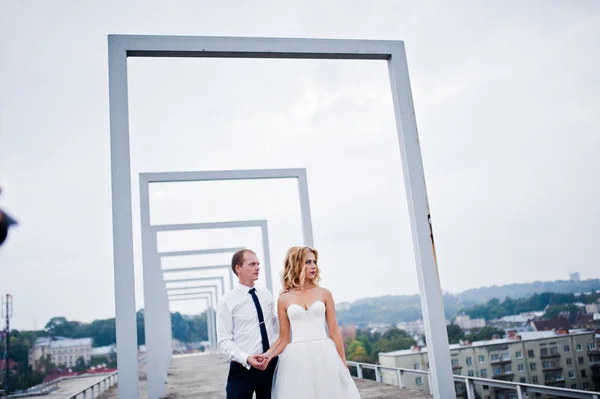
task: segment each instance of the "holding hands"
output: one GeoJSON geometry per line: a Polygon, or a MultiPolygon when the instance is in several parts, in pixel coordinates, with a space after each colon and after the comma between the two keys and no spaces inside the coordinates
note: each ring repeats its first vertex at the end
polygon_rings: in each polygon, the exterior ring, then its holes
{"type": "Polygon", "coordinates": [[[265,371],[268,366],[270,359],[270,357],[265,353],[263,354],[255,354],[248,357],[247,362],[253,367],[260,370],[265,371]]]}

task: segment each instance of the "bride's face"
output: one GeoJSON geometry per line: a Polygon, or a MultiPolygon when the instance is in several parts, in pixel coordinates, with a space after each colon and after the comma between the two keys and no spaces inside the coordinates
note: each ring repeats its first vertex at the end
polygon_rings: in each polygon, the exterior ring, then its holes
{"type": "Polygon", "coordinates": [[[309,252],[305,261],[305,274],[307,281],[311,281],[315,278],[317,270],[317,262],[314,253],[310,252],[309,252]]]}

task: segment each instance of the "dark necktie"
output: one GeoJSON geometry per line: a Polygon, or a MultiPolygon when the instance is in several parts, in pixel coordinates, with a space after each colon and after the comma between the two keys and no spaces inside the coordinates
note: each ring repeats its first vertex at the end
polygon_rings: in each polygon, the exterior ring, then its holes
{"type": "Polygon", "coordinates": [[[263,314],[258,298],[256,294],[256,290],[257,289],[253,288],[248,291],[251,295],[255,305],[257,311],[258,317],[261,336],[263,349],[263,353],[267,351],[270,347],[263,314]]]}

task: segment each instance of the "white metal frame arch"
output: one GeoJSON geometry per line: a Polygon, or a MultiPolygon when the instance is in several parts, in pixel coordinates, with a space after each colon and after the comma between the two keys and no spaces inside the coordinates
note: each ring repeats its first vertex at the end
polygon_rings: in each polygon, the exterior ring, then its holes
{"type": "MultiPolygon", "coordinates": [[[[155,377],[153,389],[160,391],[160,396],[164,395],[164,387],[167,381],[168,373],[172,358],[172,327],[170,305],[171,297],[179,297],[180,295],[174,294],[168,295],[172,290],[185,289],[191,289],[188,287],[182,287],[168,288],[165,282],[164,292],[164,296],[166,303],[166,311],[164,315],[164,320],[161,326],[163,326],[164,334],[163,339],[159,342],[164,343],[163,348],[154,348],[156,355],[161,355],[161,360],[156,362],[157,369],[154,371],[160,378],[155,377]]],[[[209,337],[209,350],[215,350],[217,342],[216,325],[216,314],[214,309],[219,298],[219,286],[216,284],[197,286],[194,287],[196,295],[198,289],[207,288],[214,290],[210,292],[214,296],[207,305],[207,326],[209,337]]],[[[224,278],[220,276],[213,277],[181,279],[176,282],[194,282],[212,280],[220,281],[221,295],[225,294],[224,278]]]]}
{"type": "MultiPolygon", "coordinates": [[[[173,299],[180,298],[188,298],[195,295],[199,293],[207,293],[206,289],[214,290],[214,294],[215,298],[214,305],[219,302],[219,288],[217,284],[208,285],[199,286],[191,292],[187,293],[174,293],[167,289],[167,295],[169,302],[173,299]]],[[[211,342],[212,347],[216,347],[216,321],[211,317],[214,316],[207,311],[207,323],[209,335],[209,342],[211,342]]]]}
{"type": "MultiPolygon", "coordinates": [[[[169,302],[180,301],[188,301],[200,299],[207,299],[207,329],[209,324],[213,324],[208,320],[214,320],[215,316],[214,303],[213,298],[213,294],[210,292],[199,292],[194,295],[196,296],[168,298],[169,302]]],[[[210,332],[209,334],[209,344],[210,342],[210,332]]],[[[216,338],[216,331],[215,333],[215,340],[216,338]]],[[[169,352],[172,354],[172,351],[169,352]]]]}
{"type": "MultiPolygon", "coordinates": [[[[209,288],[214,289],[215,301],[215,307],[219,300],[219,286],[216,284],[205,284],[192,289],[191,288],[192,292],[180,293],[173,293],[172,289],[166,288],[167,299],[178,297],[186,297],[192,295],[196,293],[200,290],[209,288]]],[[[216,320],[207,320],[207,324],[208,322],[210,327],[211,340],[212,346],[216,348],[216,320]]],[[[169,316],[168,323],[172,329],[171,320],[169,316]]],[[[224,291],[220,294],[223,295],[224,291]]]]}
{"type": "Polygon", "coordinates": [[[133,261],[133,230],[132,221],[130,148],[127,72],[127,57],[197,57],[315,59],[386,60],[388,67],[410,219],[431,373],[432,391],[434,398],[455,398],[454,385],[446,329],[442,293],[435,254],[430,214],[404,42],[399,40],[359,40],[280,38],[121,35],[108,35],[108,42],[112,200],[113,210],[113,242],[114,254],[117,352],[120,381],[118,389],[120,398],[139,398],[139,375],[137,361],[137,340],[135,318],[135,287],[133,261]]]}

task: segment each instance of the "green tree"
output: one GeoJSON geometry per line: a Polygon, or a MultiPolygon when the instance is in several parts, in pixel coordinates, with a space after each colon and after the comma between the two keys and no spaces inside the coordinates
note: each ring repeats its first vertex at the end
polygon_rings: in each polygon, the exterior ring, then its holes
{"type": "Polygon", "coordinates": [[[378,353],[383,352],[387,352],[408,349],[416,343],[413,338],[409,336],[405,331],[395,328],[391,328],[383,334],[383,336],[373,344],[373,354],[377,355],[378,353]]]}
{"type": "Polygon", "coordinates": [[[346,358],[351,361],[359,361],[367,356],[367,352],[362,342],[357,340],[353,340],[349,345],[346,355],[346,358]]]}
{"type": "Polygon", "coordinates": [[[494,327],[490,326],[486,326],[482,328],[477,330],[473,330],[464,338],[473,342],[474,341],[490,340],[495,334],[502,338],[505,335],[504,330],[494,327]]]}
{"type": "Polygon", "coordinates": [[[564,313],[568,316],[566,318],[573,322],[576,317],[578,313],[579,309],[576,305],[572,304],[566,304],[564,305],[550,305],[547,309],[544,315],[544,319],[553,319],[559,316],[560,313],[564,313]]]}
{"type": "Polygon", "coordinates": [[[76,372],[84,372],[86,369],[87,371],[87,365],[85,361],[84,357],[81,356],[77,358],[75,366],[73,369],[76,372]]]}
{"type": "Polygon", "coordinates": [[[455,324],[451,324],[446,327],[447,328],[448,340],[450,344],[454,344],[465,338],[465,334],[459,326],[455,324]]]}

